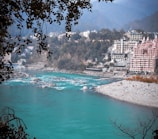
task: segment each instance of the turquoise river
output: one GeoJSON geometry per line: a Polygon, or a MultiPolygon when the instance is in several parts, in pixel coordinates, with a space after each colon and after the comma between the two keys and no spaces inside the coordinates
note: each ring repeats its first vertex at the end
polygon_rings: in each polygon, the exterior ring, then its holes
{"type": "MultiPolygon", "coordinates": [[[[139,121],[145,121],[151,118],[152,113],[155,109],[139,106],[118,101],[110,98],[106,96],[101,95],[94,91],[94,87],[100,85],[109,83],[115,81],[114,79],[106,79],[99,77],[75,74],[70,74],[54,72],[31,72],[29,77],[25,78],[21,78],[9,80],[5,82],[0,85],[0,109],[6,106],[8,106],[14,109],[17,116],[23,119],[28,128],[26,131],[30,136],[31,138],[35,136],[38,139],[127,139],[128,137],[123,135],[113,124],[114,121],[129,128],[137,128],[139,121]],[[83,90],[84,87],[87,90],[83,90]]],[[[149,135],[149,139],[152,137],[149,135]]]]}

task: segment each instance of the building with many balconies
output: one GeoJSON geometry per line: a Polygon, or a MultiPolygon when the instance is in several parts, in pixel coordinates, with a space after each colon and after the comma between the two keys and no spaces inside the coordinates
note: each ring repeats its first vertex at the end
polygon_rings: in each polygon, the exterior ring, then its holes
{"type": "Polygon", "coordinates": [[[133,51],[134,46],[141,41],[143,37],[143,33],[142,32],[138,32],[134,30],[130,31],[129,31],[124,35],[127,36],[119,40],[115,40],[113,46],[111,53],[111,58],[113,62],[114,60],[114,65],[117,66],[123,66],[126,68],[124,69],[129,69],[130,60],[131,54],[133,51]]]}
{"type": "Polygon", "coordinates": [[[158,39],[156,35],[155,38],[156,39],[151,40],[150,41],[148,37],[145,41],[145,39],[143,39],[142,43],[137,44],[134,48],[133,51],[133,57],[131,58],[130,65],[130,71],[139,72],[151,72],[149,73],[157,72],[158,70],[158,39]]]}

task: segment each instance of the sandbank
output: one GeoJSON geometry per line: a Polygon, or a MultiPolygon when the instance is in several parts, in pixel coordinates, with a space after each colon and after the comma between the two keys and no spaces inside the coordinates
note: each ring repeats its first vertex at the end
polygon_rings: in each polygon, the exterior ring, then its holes
{"type": "Polygon", "coordinates": [[[154,83],[147,83],[135,81],[122,80],[122,81],[115,82],[108,84],[99,86],[95,88],[97,92],[119,100],[132,103],[135,104],[151,107],[155,107],[158,108],[158,84],[154,83]]]}

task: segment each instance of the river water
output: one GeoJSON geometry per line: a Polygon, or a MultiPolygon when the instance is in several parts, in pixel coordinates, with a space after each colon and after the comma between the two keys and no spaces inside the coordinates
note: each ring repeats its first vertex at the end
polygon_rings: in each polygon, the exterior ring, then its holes
{"type": "MultiPolygon", "coordinates": [[[[121,132],[113,125],[114,120],[115,121],[120,124],[124,125],[130,128],[134,128],[138,127],[138,121],[145,121],[151,118],[153,109],[118,101],[102,95],[96,93],[93,88],[99,85],[106,84],[115,80],[111,79],[104,79],[100,77],[96,77],[84,75],[74,74],[70,74],[54,72],[31,72],[29,77],[23,78],[14,79],[7,81],[0,85],[0,107],[1,109],[6,106],[8,106],[14,109],[17,116],[23,119],[28,128],[26,132],[32,137],[36,137],[38,139],[127,139],[127,136],[123,136],[121,132]],[[83,90],[84,87],[87,90],[83,90]]],[[[151,135],[148,136],[151,138],[151,135]]]]}

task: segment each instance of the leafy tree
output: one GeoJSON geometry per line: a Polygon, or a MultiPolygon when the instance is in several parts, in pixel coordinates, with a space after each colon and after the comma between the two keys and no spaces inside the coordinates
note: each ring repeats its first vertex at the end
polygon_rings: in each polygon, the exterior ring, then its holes
{"type": "MultiPolygon", "coordinates": [[[[22,34],[21,32],[23,28],[25,28],[31,31],[37,39],[38,45],[38,49],[36,50],[40,53],[44,50],[48,51],[48,55],[51,55],[52,53],[49,49],[48,45],[47,44],[47,38],[46,34],[43,33],[43,25],[46,23],[53,24],[51,23],[56,23],[61,24],[62,21],[65,21],[65,29],[67,32],[71,31],[71,28],[74,23],[74,25],[78,24],[78,21],[82,14],[84,9],[87,9],[91,11],[92,3],[91,5],[90,0],[1,0],[0,3],[0,71],[0,76],[1,80],[3,80],[7,78],[5,77],[6,73],[1,74],[4,69],[7,73],[12,72],[12,67],[11,62],[8,62],[9,64],[5,64],[8,63],[4,59],[4,58],[7,54],[11,54],[14,50],[18,53],[31,42],[31,40],[27,38],[26,39],[22,39],[22,34]],[[16,33],[14,33],[14,36],[9,32],[9,28],[14,26],[16,33]]],[[[101,0],[107,2],[110,1],[112,2],[113,0],[101,0]]]]}

